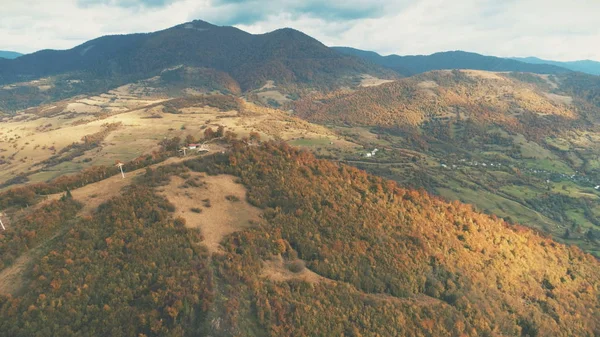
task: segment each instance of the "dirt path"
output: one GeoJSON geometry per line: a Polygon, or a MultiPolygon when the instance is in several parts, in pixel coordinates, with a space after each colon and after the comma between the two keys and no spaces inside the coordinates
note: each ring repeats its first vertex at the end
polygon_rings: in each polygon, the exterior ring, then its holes
{"type": "Polygon", "coordinates": [[[235,182],[236,177],[227,175],[207,176],[202,173],[191,173],[191,177],[186,180],[177,176],[172,177],[169,185],[158,188],[158,194],[162,195],[176,206],[175,217],[185,218],[188,228],[199,228],[204,238],[203,242],[212,254],[221,250],[220,244],[225,236],[248,227],[252,226],[253,222],[259,222],[261,210],[249,204],[246,199],[246,190],[244,186],[235,182]]]}

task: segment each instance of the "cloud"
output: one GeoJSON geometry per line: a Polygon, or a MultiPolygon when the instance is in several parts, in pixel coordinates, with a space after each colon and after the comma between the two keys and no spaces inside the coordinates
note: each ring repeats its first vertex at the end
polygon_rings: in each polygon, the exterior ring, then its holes
{"type": "Polygon", "coordinates": [[[419,0],[397,6],[385,6],[385,15],[368,17],[350,22],[329,20],[309,15],[291,16],[279,15],[252,24],[238,25],[242,29],[257,33],[268,31],[280,26],[282,22],[316,37],[326,44],[347,46],[376,51],[383,54],[393,53],[403,55],[426,54],[450,50],[464,50],[499,56],[538,56],[557,60],[590,59],[600,60],[600,27],[597,23],[596,13],[600,12],[600,1],[573,0],[569,2],[548,0],[509,0],[505,1],[487,0],[419,0]]]}
{"type": "Polygon", "coordinates": [[[600,11],[600,0],[572,0],[568,2],[555,0],[370,0],[278,0],[56,0],[50,1],[28,0],[3,0],[0,15],[0,50],[13,50],[27,52],[45,48],[66,49],[102,35],[155,31],[196,19],[222,25],[232,25],[253,33],[263,33],[284,27],[296,28],[318,39],[328,45],[341,45],[376,51],[383,54],[428,54],[440,51],[459,49],[500,56],[535,56],[551,59],[564,60],[585,58],[600,60],[600,27],[597,23],[597,15],[600,11]]]}
{"type": "Polygon", "coordinates": [[[281,0],[277,1],[259,0],[212,0],[209,8],[202,8],[192,13],[197,16],[205,17],[220,25],[250,25],[273,18],[284,16],[294,20],[304,16],[332,21],[351,21],[366,18],[385,16],[386,8],[397,5],[388,0],[379,0],[365,1],[353,0],[341,1],[337,0],[329,1],[305,0],[281,0]]]}
{"type": "Polygon", "coordinates": [[[85,7],[102,5],[106,6],[129,7],[162,7],[167,5],[173,2],[175,0],[77,0],[78,5],[85,7]]]}

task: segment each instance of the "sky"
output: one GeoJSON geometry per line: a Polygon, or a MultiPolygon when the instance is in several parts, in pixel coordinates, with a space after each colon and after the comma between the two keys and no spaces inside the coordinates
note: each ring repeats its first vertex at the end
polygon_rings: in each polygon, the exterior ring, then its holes
{"type": "Polygon", "coordinates": [[[220,25],[232,25],[252,33],[262,33],[285,27],[297,28],[330,46],[346,46],[375,51],[383,55],[394,54],[405,55],[428,54],[441,51],[462,50],[497,56],[531,56],[562,61],[585,59],[600,60],[600,24],[598,24],[600,0],[325,0],[48,0],[0,0],[0,49],[27,53],[42,49],[68,49],[94,38],[105,35],[155,31],[197,19],[220,25]]]}

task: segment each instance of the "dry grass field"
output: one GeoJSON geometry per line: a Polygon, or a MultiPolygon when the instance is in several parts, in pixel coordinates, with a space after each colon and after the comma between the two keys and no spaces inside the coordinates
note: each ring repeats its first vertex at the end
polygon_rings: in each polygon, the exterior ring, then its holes
{"type": "Polygon", "coordinates": [[[382,84],[393,82],[393,80],[390,80],[382,79],[366,74],[365,73],[362,77],[360,85],[362,87],[367,87],[378,86],[382,84]]]}
{"type": "MultiPolygon", "coordinates": [[[[193,136],[197,139],[202,138],[204,130],[209,127],[215,129],[222,126],[242,137],[257,131],[263,139],[324,139],[335,141],[336,145],[349,146],[354,144],[345,142],[329,130],[294,117],[283,111],[263,107],[247,102],[243,102],[243,111],[224,111],[208,106],[192,106],[179,108],[178,113],[165,113],[163,102],[170,101],[167,96],[130,84],[97,96],[79,97],[18,112],[15,116],[5,116],[0,119],[0,190],[10,187],[2,184],[21,175],[26,176],[29,182],[43,182],[65,174],[77,172],[88,167],[98,165],[110,165],[119,160],[125,162],[159,149],[158,143],[166,138],[193,136]],[[45,162],[55,155],[60,155],[62,150],[73,144],[82,144],[88,136],[105,132],[99,145],[78,154],[74,159],[51,165],[45,162]]],[[[12,186],[25,181],[13,181],[12,186]]]]}
{"type": "Polygon", "coordinates": [[[244,186],[235,182],[236,177],[226,175],[212,176],[206,176],[200,173],[190,173],[190,178],[172,177],[170,184],[159,189],[159,194],[167,198],[176,208],[174,216],[184,218],[188,227],[199,229],[204,238],[203,242],[211,253],[219,252],[221,242],[225,236],[253,225],[260,220],[261,210],[248,204],[246,197],[246,190],[244,186]]]}

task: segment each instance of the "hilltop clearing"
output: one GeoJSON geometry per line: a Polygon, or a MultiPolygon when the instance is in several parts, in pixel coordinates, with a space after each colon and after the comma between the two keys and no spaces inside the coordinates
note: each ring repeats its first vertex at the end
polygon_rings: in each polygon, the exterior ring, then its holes
{"type": "Polygon", "coordinates": [[[246,192],[244,186],[234,181],[235,177],[226,175],[212,176],[207,176],[196,174],[191,174],[185,178],[179,177],[172,177],[168,185],[162,186],[158,189],[158,194],[163,196],[175,206],[175,216],[185,219],[186,227],[199,229],[204,239],[203,242],[211,253],[220,251],[219,246],[223,238],[235,232],[251,226],[259,221],[260,210],[248,204],[246,200],[246,192]]]}

